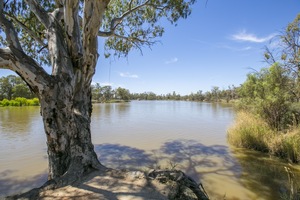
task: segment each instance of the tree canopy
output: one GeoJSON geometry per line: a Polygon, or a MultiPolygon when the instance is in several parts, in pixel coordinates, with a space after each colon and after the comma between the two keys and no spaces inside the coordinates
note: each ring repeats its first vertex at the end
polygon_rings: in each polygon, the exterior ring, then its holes
{"type": "Polygon", "coordinates": [[[28,55],[41,63],[50,65],[50,58],[48,50],[49,41],[49,36],[47,30],[50,24],[48,15],[58,20],[63,35],[68,36],[64,42],[68,43],[69,50],[73,50],[73,56],[78,57],[82,52],[82,37],[84,34],[84,27],[91,24],[84,24],[84,16],[98,18],[101,27],[93,33],[101,37],[107,38],[105,45],[106,52],[102,52],[106,57],[112,54],[120,56],[125,56],[133,49],[137,49],[141,50],[142,46],[150,46],[156,42],[156,38],[161,36],[164,32],[164,27],[158,22],[160,18],[164,17],[173,24],[176,24],[180,18],[185,18],[191,14],[191,5],[195,3],[195,0],[185,1],[187,0],[107,0],[102,2],[106,4],[105,10],[99,14],[103,16],[96,16],[92,13],[88,16],[88,9],[93,9],[84,5],[97,6],[93,3],[86,3],[90,1],[76,0],[72,1],[56,0],[42,0],[38,2],[34,0],[27,0],[23,1],[17,0],[9,0],[1,3],[2,17],[2,25],[0,31],[6,33],[0,35],[0,42],[1,46],[7,46],[12,45],[21,49],[28,55]],[[14,28],[18,34],[14,36],[14,34],[9,32],[10,27],[14,28]]]}

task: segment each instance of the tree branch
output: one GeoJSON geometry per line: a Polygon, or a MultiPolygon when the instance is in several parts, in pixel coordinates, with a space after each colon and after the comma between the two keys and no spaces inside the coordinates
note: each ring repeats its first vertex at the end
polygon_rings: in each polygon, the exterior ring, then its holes
{"type": "Polygon", "coordinates": [[[6,15],[22,28],[24,30],[37,42],[42,46],[47,46],[47,44],[45,44],[41,38],[37,35],[28,27],[23,23],[20,21],[14,16],[13,16],[6,12],[3,13],[6,15]]]}
{"type": "Polygon", "coordinates": [[[95,73],[95,69],[98,57],[98,43],[97,36],[102,22],[103,16],[104,13],[110,0],[99,0],[95,1],[89,0],[85,0],[84,2],[83,21],[82,28],[83,26],[83,40],[83,73],[85,73],[87,78],[84,82],[89,86],[91,82],[92,77],[95,73]]]}
{"type": "Polygon", "coordinates": [[[9,69],[15,72],[20,75],[23,79],[31,88],[36,94],[41,94],[42,91],[47,87],[51,87],[52,79],[46,72],[43,68],[38,65],[33,59],[28,56],[22,51],[13,47],[11,48],[0,48],[0,68],[5,69],[9,69]]]}
{"type": "Polygon", "coordinates": [[[31,10],[36,16],[43,25],[47,28],[49,27],[50,23],[50,21],[48,13],[41,7],[39,3],[36,2],[36,0],[25,0],[29,6],[31,10]]]}
{"type": "Polygon", "coordinates": [[[132,4],[132,0],[130,3],[129,10],[124,13],[119,17],[118,18],[114,18],[111,22],[110,30],[113,31],[115,30],[118,25],[122,23],[123,19],[128,16],[128,15],[145,6],[147,6],[150,1],[151,0],[148,0],[143,3],[134,7],[135,8],[131,8],[132,4]]]}
{"type": "Polygon", "coordinates": [[[79,7],[79,0],[65,0],[64,7],[64,16],[65,30],[68,37],[66,37],[67,42],[69,51],[73,59],[77,59],[82,56],[82,48],[81,37],[79,21],[79,17],[78,13],[79,7]]]}
{"type": "Polygon", "coordinates": [[[4,30],[9,47],[18,49],[22,51],[22,48],[18,38],[17,33],[14,28],[12,23],[8,20],[6,18],[4,14],[4,5],[3,0],[0,0],[0,20],[1,26],[4,30]]]}

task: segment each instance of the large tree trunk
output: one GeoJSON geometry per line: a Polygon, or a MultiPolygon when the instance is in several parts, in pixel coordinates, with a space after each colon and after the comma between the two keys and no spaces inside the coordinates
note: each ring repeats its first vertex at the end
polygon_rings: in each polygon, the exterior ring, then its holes
{"type": "MultiPolygon", "coordinates": [[[[1,26],[4,30],[9,47],[0,49],[0,68],[5,68],[10,69],[18,73],[31,88],[34,93],[38,95],[41,103],[41,111],[47,140],[49,163],[49,179],[55,179],[54,181],[65,179],[68,184],[73,180],[68,181],[69,176],[74,180],[90,170],[104,168],[98,160],[91,141],[91,134],[90,127],[92,107],[91,100],[91,90],[90,86],[95,70],[98,57],[97,47],[98,43],[97,38],[103,15],[110,0],[85,0],[83,6],[82,22],[80,22],[79,6],[80,0],[71,0],[57,1],[56,8],[52,12],[48,12],[35,0],[25,0],[31,10],[44,28],[47,44],[49,57],[52,68],[52,72],[50,76],[38,63],[25,53],[19,40],[18,35],[11,21],[6,18],[4,10],[5,6],[4,2],[0,0],[0,18],[1,26]]],[[[39,41],[43,44],[45,41],[39,41]]]]}
{"type": "Polygon", "coordinates": [[[47,139],[49,163],[49,179],[53,179],[58,178],[64,175],[72,176],[74,179],[84,173],[94,169],[104,168],[98,160],[91,140],[91,134],[90,127],[92,107],[91,100],[91,92],[90,88],[84,88],[79,84],[73,86],[65,80],[56,82],[48,91],[41,95],[40,94],[41,104],[41,112],[43,119],[47,139]]]}

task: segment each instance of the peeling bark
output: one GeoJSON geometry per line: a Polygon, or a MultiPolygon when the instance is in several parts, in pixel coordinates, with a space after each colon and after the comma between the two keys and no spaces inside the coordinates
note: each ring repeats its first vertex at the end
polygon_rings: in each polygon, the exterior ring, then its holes
{"type": "Polygon", "coordinates": [[[105,169],[98,160],[91,141],[90,122],[91,105],[90,98],[90,91],[88,90],[81,93],[82,97],[74,96],[73,89],[71,85],[65,81],[63,81],[56,84],[43,95],[41,102],[41,111],[43,118],[47,139],[49,162],[49,179],[56,179],[62,176],[73,174],[76,181],[76,177],[88,172],[93,169],[105,169]],[[82,101],[78,101],[79,98],[82,101]]]}

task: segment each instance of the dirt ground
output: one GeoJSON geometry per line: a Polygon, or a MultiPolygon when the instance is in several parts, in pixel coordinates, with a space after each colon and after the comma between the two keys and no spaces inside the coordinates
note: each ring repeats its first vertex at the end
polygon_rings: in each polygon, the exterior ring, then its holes
{"type": "Polygon", "coordinates": [[[124,171],[119,171],[114,170],[104,173],[96,172],[92,173],[83,179],[81,182],[74,185],[60,188],[53,190],[49,190],[40,192],[38,199],[47,200],[70,200],[68,199],[77,200],[93,199],[102,200],[163,200],[167,199],[168,194],[170,191],[170,187],[160,183],[158,181],[146,179],[146,178],[143,172],[135,171],[128,172],[124,171]]]}

